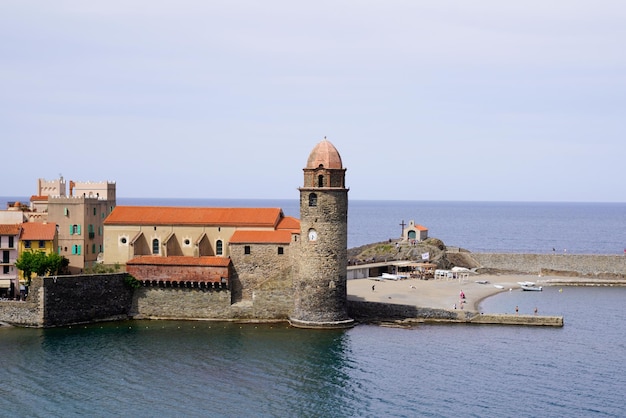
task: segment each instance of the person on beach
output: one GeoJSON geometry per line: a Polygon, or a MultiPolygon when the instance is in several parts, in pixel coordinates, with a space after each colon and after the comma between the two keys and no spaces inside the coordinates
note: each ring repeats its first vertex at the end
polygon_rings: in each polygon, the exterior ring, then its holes
{"type": "Polygon", "coordinates": [[[372,285],[372,290],[374,293],[375,289],[375,285],[372,285]]]}

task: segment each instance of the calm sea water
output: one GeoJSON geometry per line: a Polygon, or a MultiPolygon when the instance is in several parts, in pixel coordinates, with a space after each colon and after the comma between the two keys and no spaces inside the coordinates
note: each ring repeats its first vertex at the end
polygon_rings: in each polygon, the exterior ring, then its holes
{"type": "MultiPolygon", "coordinates": [[[[262,325],[212,322],[130,321],[51,329],[24,329],[0,327],[0,416],[223,417],[248,416],[269,417],[499,417],[626,416],[626,337],[626,288],[553,287],[540,292],[512,291],[489,298],[480,305],[483,312],[513,312],[516,305],[522,314],[532,312],[536,306],[541,314],[565,316],[564,328],[445,325],[398,329],[361,325],[346,331],[319,331],[292,329],[284,324],[262,325]]],[[[430,228],[430,235],[474,251],[510,251],[539,252],[564,248],[573,253],[623,253],[626,204],[546,204],[419,202],[350,202],[350,247],[400,236],[400,221],[414,220],[430,228]]],[[[298,201],[186,201],[119,199],[118,204],[174,204],[199,206],[282,206],[287,215],[298,216],[298,201]]]]}
{"type": "MultiPolygon", "coordinates": [[[[544,202],[446,202],[424,201],[373,201],[351,200],[349,204],[348,244],[350,248],[401,237],[402,224],[412,220],[429,228],[429,236],[441,239],[447,246],[460,247],[476,252],[550,253],[554,250],[574,254],[623,254],[626,247],[626,203],[566,203],[544,202]]],[[[281,207],[286,215],[299,218],[299,201],[295,199],[284,200],[242,199],[178,199],[156,198],[117,198],[117,205],[189,206],[196,207],[281,207]]],[[[0,197],[0,202],[4,208],[7,201],[28,201],[28,197],[0,197]]]]}
{"type": "Polygon", "coordinates": [[[519,304],[521,313],[530,313],[536,305],[541,313],[565,315],[565,327],[557,328],[450,325],[425,325],[406,330],[363,325],[344,331],[319,331],[292,329],[285,325],[234,324],[214,322],[130,321],[55,329],[22,329],[0,328],[0,352],[2,359],[0,410],[3,416],[200,417],[420,417],[540,417],[626,416],[626,388],[625,288],[562,288],[549,288],[542,292],[510,292],[487,299],[482,306],[483,311],[510,312],[519,304]]]}
{"type": "MultiPolygon", "coordinates": [[[[348,244],[350,248],[401,237],[401,224],[412,220],[429,228],[429,236],[441,239],[447,246],[458,246],[476,252],[551,253],[553,249],[561,253],[586,254],[623,254],[626,247],[626,203],[473,202],[387,201],[353,201],[349,203],[349,231],[348,244]]],[[[118,204],[123,205],[215,206],[228,207],[281,207],[287,216],[299,217],[299,200],[177,199],[148,199],[118,198],[118,204]]]]}

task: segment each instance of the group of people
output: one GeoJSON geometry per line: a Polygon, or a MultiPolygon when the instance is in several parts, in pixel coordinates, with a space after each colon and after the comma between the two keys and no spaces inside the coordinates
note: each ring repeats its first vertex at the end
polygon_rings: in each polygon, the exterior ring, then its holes
{"type": "MultiPolygon", "coordinates": [[[[459,305],[460,305],[460,309],[463,309],[465,300],[466,299],[465,294],[463,291],[464,290],[461,290],[459,296],[460,300],[459,305]]],[[[456,303],[452,305],[454,309],[457,309],[457,305],[456,303]]]]}

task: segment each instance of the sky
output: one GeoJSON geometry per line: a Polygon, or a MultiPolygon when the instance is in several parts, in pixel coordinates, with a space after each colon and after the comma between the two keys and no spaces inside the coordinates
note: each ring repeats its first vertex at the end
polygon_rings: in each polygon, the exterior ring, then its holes
{"type": "Polygon", "coordinates": [[[325,137],[340,151],[352,200],[392,200],[626,202],[625,166],[626,146],[626,2],[598,0],[509,1],[398,1],[169,1],[45,1],[3,0],[0,4],[0,127],[3,174],[1,196],[29,196],[37,193],[37,178],[117,182],[117,197],[297,199],[309,153],[325,137]]]}

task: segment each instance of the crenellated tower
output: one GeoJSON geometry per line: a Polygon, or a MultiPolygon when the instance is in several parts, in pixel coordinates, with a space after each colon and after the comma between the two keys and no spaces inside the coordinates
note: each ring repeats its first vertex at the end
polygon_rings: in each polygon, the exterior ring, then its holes
{"type": "Polygon", "coordinates": [[[298,277],[294,278],[294,309],[289,321],[293,326],[307,328],[345,328],[353,326],[354,321],[348,317],[347,308],[347,232],[348,190],[345,186],[345,169],[337,149],[325,138],[310,153],[304,173],[304,185],[300,189],[300,242],[298,277]]]}

